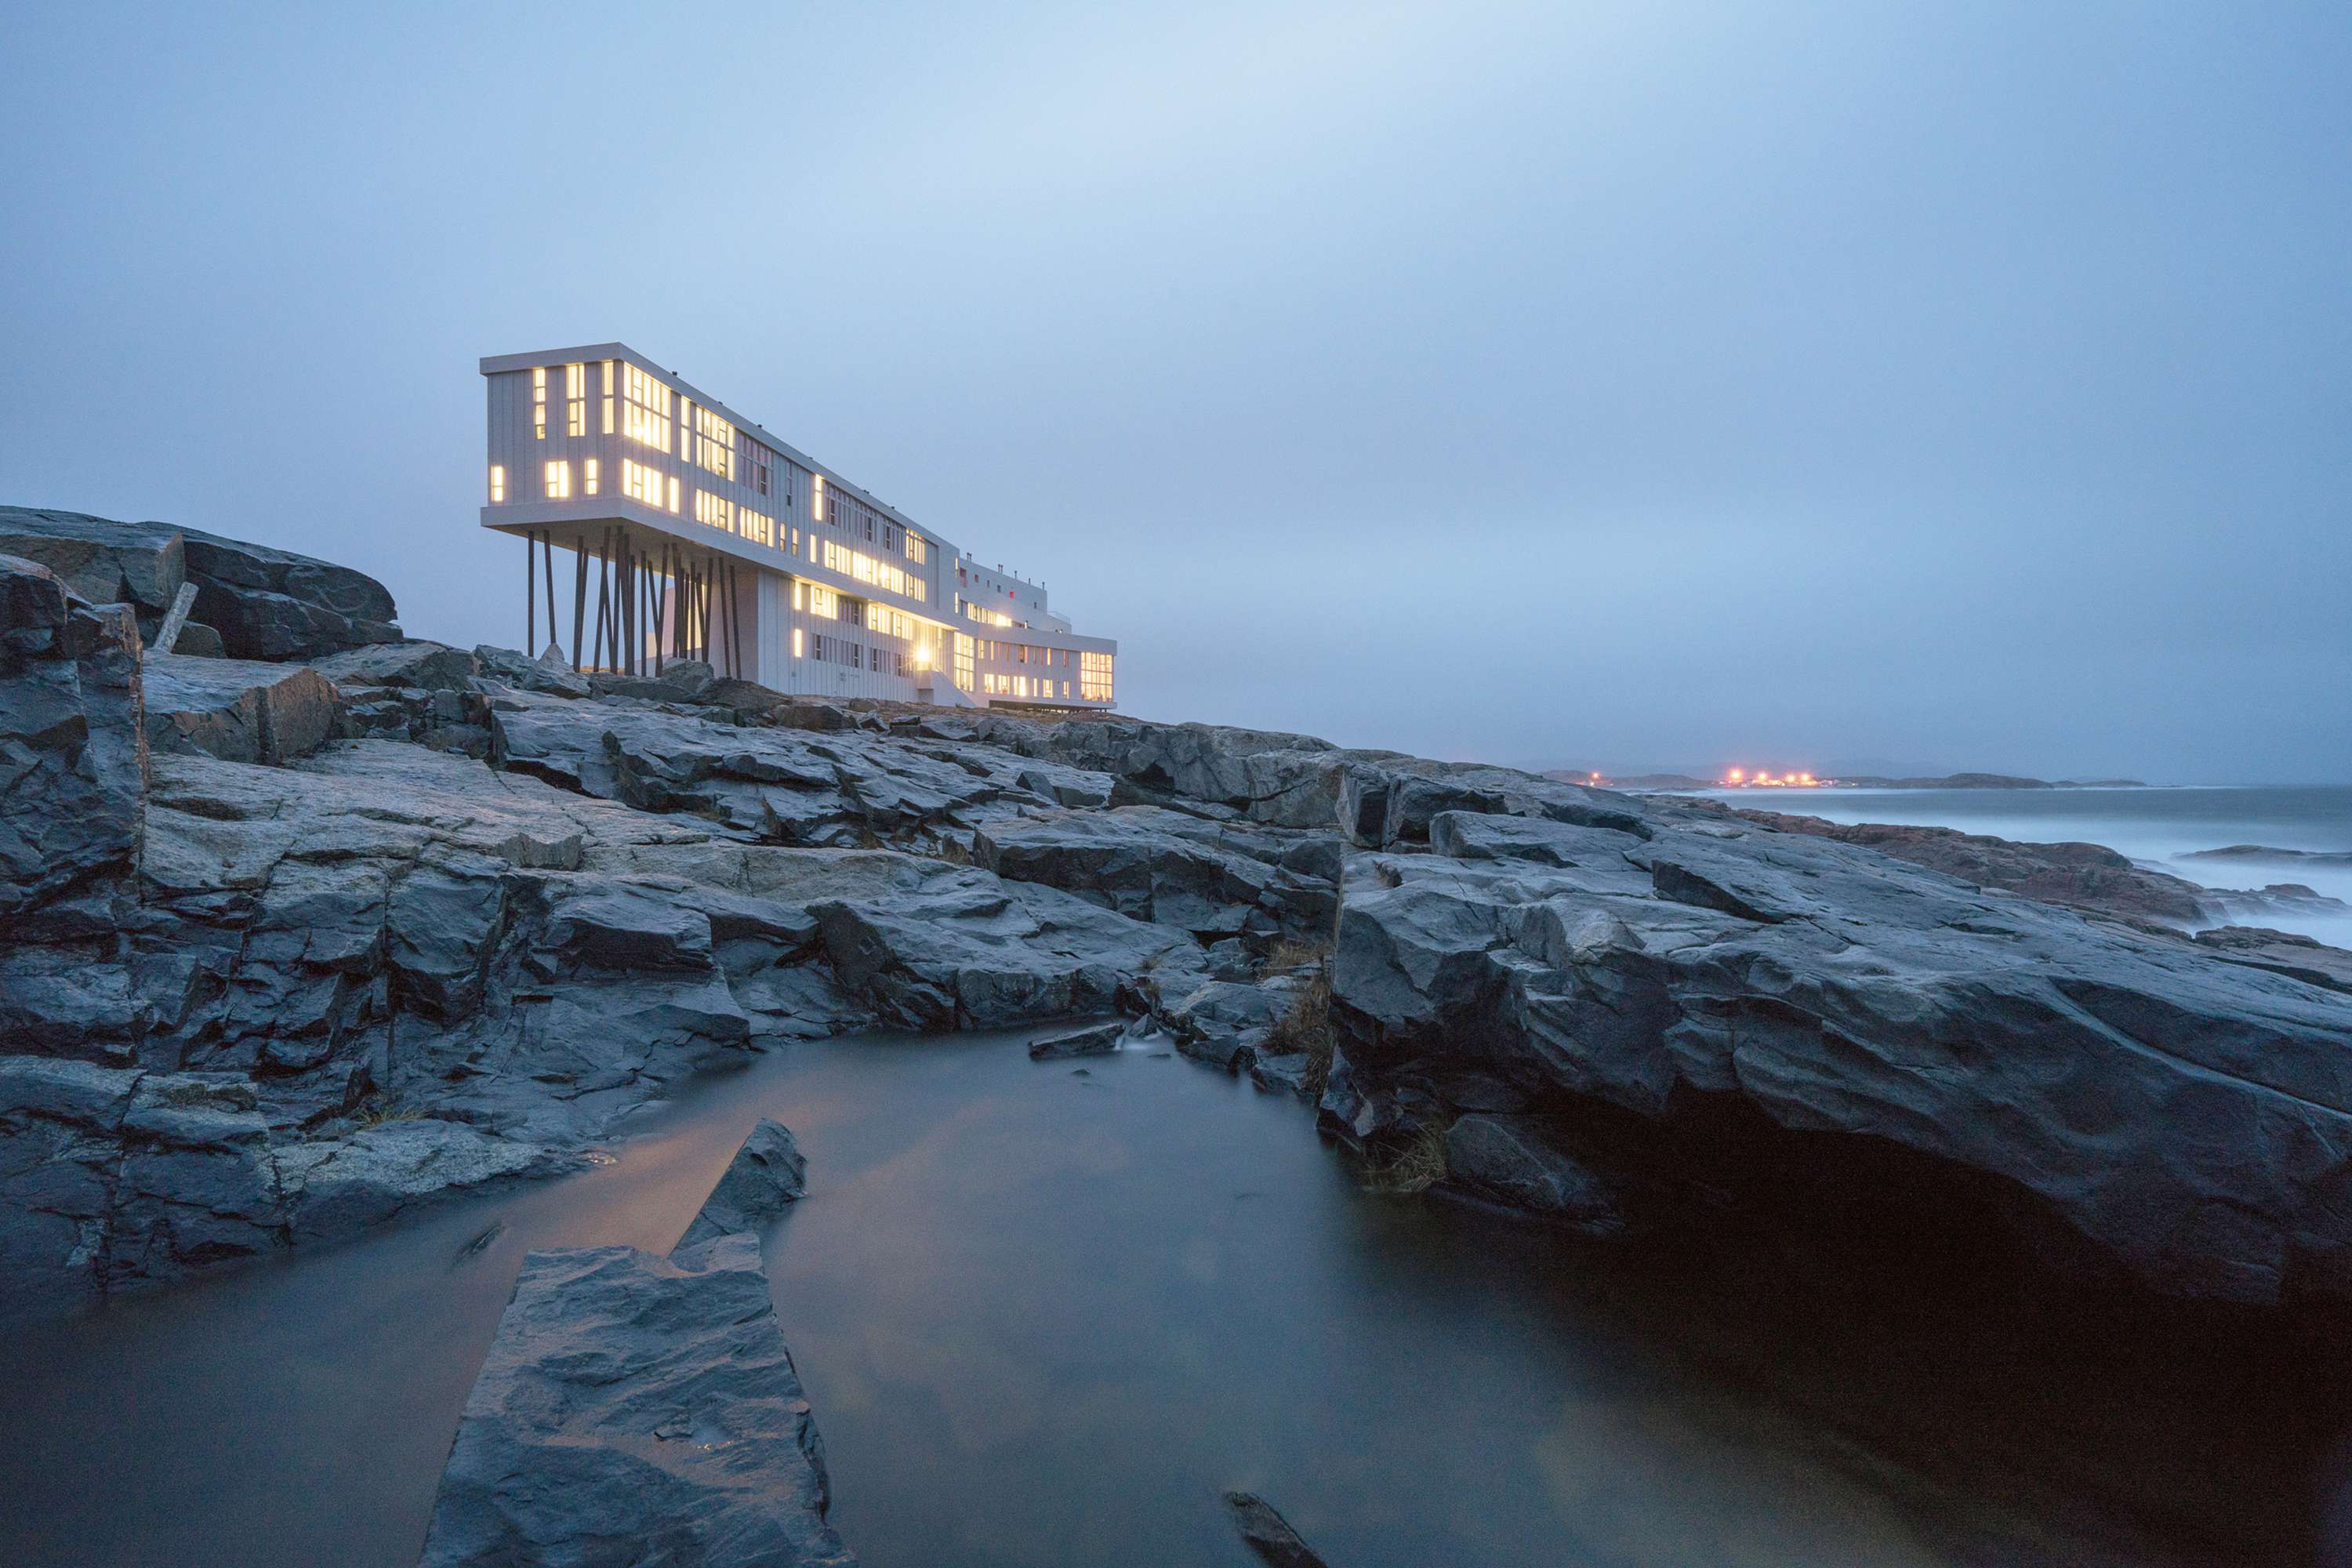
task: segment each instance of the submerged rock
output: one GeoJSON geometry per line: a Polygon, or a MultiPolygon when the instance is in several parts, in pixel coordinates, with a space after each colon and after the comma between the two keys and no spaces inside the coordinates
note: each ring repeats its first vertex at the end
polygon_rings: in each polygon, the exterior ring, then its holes
{"type": "Polygon", "coordinates": [[[488,1568],[491,1564],[691,1563],[705,1568],[845,1568],[855,1561],[826,1521],[830,1488],[814,1416],[775,1319],[756,1237],[721,1236],[696,1251],[691,1268],[619,1246],[535,1253],[526,1260],[457,1429],[421,1559],[422,1568],[488,1568]]]}
{"type": "Polygon", "coordinates": [[[1117,1020],[1084,1029],[1045,1037],[1032,1042],[1027,1048],[1031,1060],[1055,1060],[1115,1052],[1128,1027],[1125,1022],[1117,1020]]]}
{"type": "Polygon", "coordinates": [[[762,1227],[805,1194],[805,1160],[788,1128],[772,1119],[761,1119],[748,1136],[673,1252],[683,1252],[720,1237],[749,1234],[756,1237],[762,1227]]]}

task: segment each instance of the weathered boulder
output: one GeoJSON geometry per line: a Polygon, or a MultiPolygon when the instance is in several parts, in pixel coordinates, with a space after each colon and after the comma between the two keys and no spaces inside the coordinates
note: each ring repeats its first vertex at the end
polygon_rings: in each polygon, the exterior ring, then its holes
{"type": "Polygon", "coordinates": [[[142,617],[142,635],[152,634],[187,577],[181,531],[159,522],[127,522],[57,510],[0,507],[0,553],[35,562],[49,569],[69,593],[90,604],[130,603],[142,617]]]}
{"type": "Polygon", "coordinates": [[[197,584],[194,618],[216,632],[227,656],[251,660],[310,658],[370,643],[399,641],[394,601],[383,585],[361,573],[309,557],[158,522],[127,522],[54,510],[0,508],[0,551],[48,564],[73,592],[90,603],[127,602],[133,606],[142,635],[152,636],[184,581],[197,584]]]}
{"type": "Polygon", "coordinates": [[[217,630],[200,622],[189,621],[183,626],[171,651],[185,657],[219,658],[226,657],[226,646],[217,630]]]}
{"type": "Polygon", "coordinates": [[[1444,1074],[1474,1068],[1552,1111],[1587,1107],[1663,1124],[1709,1098],[1735,1101],[1782,1130],[1889,1142],[2018,1190],[2148,1285],[2168,1292],[2257,1303],[2352,1292],[2352,1021],[2336,994],[2078,915],[1822,839],[1681,818],[1654,818],[1648,840],[1612,829],[1465,815],[1432,821],[1441,855],[1367,857],[1348,893],[1333,962],[1345,1067],[1325,1102],[1335,1122],[1363,1135],[1448,1117],[1444,1074]],[[1382,1107],[1391,1086],[1417,1086],[1437,1101],[1382,1107]]]}
{"type": "Polygon", "coordinates": [[[145,715],[148,743],[156,752],[202,752],[227,761],[278,765],[315,751],[336,733],[341,709],[338,689],[315,669],[307,667],[169,654],[148,654],[144,665],[145,715]]]}
{"type": "Polygon", "coordinates": [[[830,1497],[821,1439],[775,1318],[755,1236],[721,1236],[696,1250],[691,1268],[619,1246],[537,1253],[527,1258],[462,1417],[439,1489],[421,1562],[425,1568],[488,1568],[493,1564],[693,1563],[704,1568],[845,1568],[855,1561],[826,1521],[830,1497]]]}
{"type": "Polygon", "coordinates": [[[1143,805],[1101,810],[1045,811],[992,821],[974,833],[972,861],[1002,877],[1060,888],[1136,919],[1176,926],[1201,935],[1254,934],[1307,936],[1327,933],[1337,909],[1337,879],[1342,847],[1336,834],[1311,834],[1210,821],[1159,807],[1143,805]]]}
{"type": "Polygon", "coordinates": [[[919,1029],[983,1028],[1111,1011],[1137,975],[1165,966],[1198,968],[1199,950],[1184,933],[1129,919],[1056,889],[1003,880],[974,869],[934,879],[919,891],[882,900],[834,901],[814,905],[828,961],[837,979],[887,1023],[919,1029]]]}
{"type": "Polygon", "coordinates": [[[341,689],[378,687],[423,691],[469,692],[483,670],[483,662],[478,654],[425,640],[409,639],[348,649],[310,660],[310,665],[341,689]]]}
{"type": "Polygon", "coordinates": [[[369,644],[401,642],[394,599],[380,583],[357,571],[300,554],[231,540],[191,529],[182,529],[187,578],[199,585],[194,616],[218,630],[229,658],[272,660],[315,658],[369,644]]]}
{"type": "Polygon", "coordinates": [[[76,891],[125,883],[135,866],[143,830],[146,752],[139,633],[125,605],[95,608],[78,598],[45,565],[0,554],[0,775],[7,781],[0,804],[0,917],[18,917],[76,891]]]}
{"type": "Polygon", "coordinates": [[[674,1256],[726,1236],[749,1235],[756,1238],[761,1229],[806,1193],[806,1162],[790,1131],[773,1119],[762,1119],[755,1125],[674,1249],[674,1256]]]}
{"type": "Polygon", "coordinates": [[[1605,1179],[1551,1145],[1539,1121],[1526,1117],[1473,1113],[1461,1116],[1445,1131],[1444,1146],[1447,1183],[1508,1205],[1557,1219],[1589,1235],[1613,1236],[1625,1229],[1627,1221],[1617,1195],[1605,1179]]]}

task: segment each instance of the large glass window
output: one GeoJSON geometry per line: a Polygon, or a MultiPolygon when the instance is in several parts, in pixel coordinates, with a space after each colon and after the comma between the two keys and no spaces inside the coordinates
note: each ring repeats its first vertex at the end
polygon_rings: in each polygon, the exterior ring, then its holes
{"type": "Polygon", "coordinates": [[[533,384],[533,412],[535,438],[544,439],[547,433],[547,373],[545,367],[537,367],[532,370],[533,384]]]}
{"type": "Polygon", "coordinates": [[[623,465],[623,494],[648,506],[676,511],[678,504],[677,481],[664,475],[659,469],[625,458],[623,465]]]}
{"type": "Polygon", "coordinates": [[[698,489],[695,494],[693,512],[697,521],[709,526],[731,531],[734,526],[733,504],[724,498],[698,489]]]}
{"type": "Polygon", "coordinates": [[[736,430],[730,422],[707,406],[696,406],[693,411],[695,439],[695,459],[700,466],[722,478],[732,479],[736,471],[736,430]]]}
{"type": "Polygon", "coordinates": [[[671,443],[674,394],[668,386],[634,364],[622,365],[623,432],[629,439],[667,451],[671,443]]]}
{"type": "Polygon", "coordinates": [[[572,363],[565,366],[566,418],[566,431],[569,437],[587,435],[586,368],[583,363],[572,363]]]}
{"type": "Polygon", "coordinates": [[[569,500],[572,493],[572,469],[568,461],[550,461],[544,465],[544,493],[549,500],[569,500]]]}
{"type": "Polygon", "coordinates": [[[1088,700],[1109,701],[1113,700],[1113,672],[1114,656],[1110,654],[1081,650],[1079,658],[1080,679],[1080,696],[1088,700]]]}

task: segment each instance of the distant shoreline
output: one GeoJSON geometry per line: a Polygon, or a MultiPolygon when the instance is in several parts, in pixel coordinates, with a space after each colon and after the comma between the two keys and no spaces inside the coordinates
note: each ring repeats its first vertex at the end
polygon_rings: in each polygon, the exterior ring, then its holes
{"type": "Polygon", "coordinates": [[[2170,787],[2132,779],[2050,780],[1969,771],[1937,777],[1893,777],[1878,775],[1857,775],[1798,785],[1734,784],[1682,773],[1652,773],[1620,777],[1591,771],[1556,770],[1542,775],[1566,783],[1589,784],[1598,778],[1599,786],[1635,793],[1661,794],[1745,790],[2011,790],[2140,789],[2170,787]]]}

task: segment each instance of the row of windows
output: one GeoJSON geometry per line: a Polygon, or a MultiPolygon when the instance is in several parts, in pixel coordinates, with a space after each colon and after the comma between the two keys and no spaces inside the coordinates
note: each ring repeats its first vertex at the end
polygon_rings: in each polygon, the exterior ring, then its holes
{"type": "Polygon", "coordinates": [[[702,467],[724,479],[734,479],[736,472],[736,428],[730,422],[706,405],[693,409],[695,460],[702,467]]]}
{"type": "Polygon", "coordinates": [[[870,669],[877,673],[904,677],[910,673],[908,659],[903,651],[867,646],[855,639],[821,634],[805,635],[802,629],[794,628],[792,637],[793,656],[846,666],[854,669],[870,669]]]}
{"type": "Polygon", "coordinates": [[[812,561],[856,580],[919,602],[927,602],[929,591],[928,580],[829,540],[813,541],[812,561]]]}
{"type": "Polygon", "coordinates": [[[652,508],[677,512],[679,502],[679,481],[651,466],[639,464],[631,459],[623,459],[623,494],[652,508]]]}
{"type": "Polygon", "coordinates": [[[985,694],[1007,696],[1018,699],[1050,700],[1069,698],[1071,684],[1068,680],[1056,681],[1044,678],[986,672],[981,675],[982,689],[985,694]]]}

